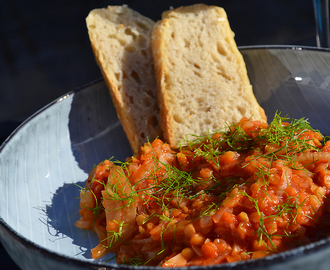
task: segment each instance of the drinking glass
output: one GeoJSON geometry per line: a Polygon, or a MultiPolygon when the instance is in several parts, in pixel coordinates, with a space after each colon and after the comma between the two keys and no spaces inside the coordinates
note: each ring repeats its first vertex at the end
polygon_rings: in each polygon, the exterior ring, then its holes
{"type": "Polygon", "coordinates": [[[316,24],[316,43],[318,47],[321,47],[330,48],[329,27],[329,0],[313,0],[314,4],[314,8],[316,24]]]}

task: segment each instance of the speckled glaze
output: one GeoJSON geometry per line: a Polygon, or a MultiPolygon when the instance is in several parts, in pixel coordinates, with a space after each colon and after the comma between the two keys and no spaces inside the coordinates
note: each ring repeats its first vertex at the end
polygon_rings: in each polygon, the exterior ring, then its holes
{"type": "MultiPolygon", "coordinates": [[[[17,129],[3,144],[0,148],[0,239],[3,245],[15,262],[23,269],[29,270],[46,269],[62,269],[156,269],[157,267],[140,267],[117,265],[113,261],[105,262],[111,254],[99,260],[93,260],[89,250],[99,242],[96,236],[76,228],[73,224],[79,217],[79,186],[83,186],[89,172],[96,163],[111,157],[122,161],[132,154],[124,132],[118,119],[105,83],[101,79],[65,95],[34,114],[17,129]]],[[[330,51],[313,48],[291,47],[240,47],[245,60],[249,77],[257,99],[264,109],[270,123],[276,111],[293,118],[307,117],[313,127],[330,136],[330,55],[330,51]]],[[[205,267],[205,269],[303,269],[329,269],[330,261],[330,238],[312,244],[258,260],[205,267]]],[[[202,269],[199,267],[191,267],[188,269],[202,269]]]]}

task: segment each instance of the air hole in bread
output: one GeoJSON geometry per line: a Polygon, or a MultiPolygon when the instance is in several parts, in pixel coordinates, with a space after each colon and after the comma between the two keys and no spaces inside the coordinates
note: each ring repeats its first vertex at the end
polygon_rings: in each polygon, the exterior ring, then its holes
{"type": "Polygon", "coordinates": [[[156,97],[155,93],[153,91],[149,90],[145,90],[145,93],[149,96],[154,98],[155,97],[156,97]]]}
{"type": "Polygon", "coordinates": [[[194,63],[194,67],[198,69],[202,69],[201,68],[198,64],[194,63]]]}
{"type": "Polygon", "coordinates": [[[136,37],[136,35],[130,28],[126,28],[124,32],[126,35],[132,36],[133,39],[137,38],[136,37]]]}
{"type": "MultiPolygon", "coordinates": [[[[225,39],[226,43],[228,44],[232,44],[231,40],[229,36],[228,35],[225,39]]],[[[235,50],[234,47],[236,46],[230,46],[229,48],[231,52],[235,54],[235,50]]]]}
{"type": "Polygon", "coordinates": [[[146,50],[142,50],[140,51],[142,55],[146,57],[147,55],[147,54],[146,50]]]}
{"type": "Polygon", "coordinates": [[[238,106],[238,109],[241,114],[244,115],[246,114],[246,108],[242,106],[238,106]]]}
{"type": "Polygon", "coordinates": [[[134,104],[134,98],[132,96],[128,95],[129,102],[132,104],[134,104]]]}
{"type": "Polygon", "coordinates": [[[177,114],[174,114],[173,117],[174,121],[178,123],[184,123],[185,122],[182,116],[177,114]]]}
{"type": "Polygon", "coordinates": [[[147,119],[149,125],[154,126],[154,127],[159,125],[159,123],[156,116],[154,115],[152,115],[148,117],[148,121],[147,119]]]}
{"type": "Polygon", "coordinates": [[[217,73],[226,80],[229,81],[231,81],[232,78],[229,76],[228,76],[226,72],[221,71],[217,73]]]}
{"type": "Polygon", "coordinates": [[[221,63],[220,57],[218,53],[213,53],[212,51],[211,56],[213,61],[217,63],[221,63]]]}
{"type": "Polygon", "coordinates": [[[138,21],[136,23],[137,26],[144,30],[148,31],[149,29],[149,27],[143,23],[138,21]]]}
{"type": "Polygon", "coordinates": [[[120,73],[115,73],[116,80],[119,81],[120,79],[120,73]]]}
{"type": "Polygon", "coordinates": [[[190,41],[189,41],[186,39],[184,39],[184,47],[189,48],[190,46],[190,41]]]}
{"type": "Polygon", "coordinates": [[[197,97],[196,100],[198,102],[199,106],[202,106],[203,104],[205,99],[202,97],[197,97]]]}
{"type": "Polygon", "coordinates": [[[141,47],[145,47],[143,48],[147,47],[147,41],[145,37],[141,35],[139,35],[138,38],[138,46],[141,47]]]}
{"type": "Polygon", "coordinates": [[[228,55],[227,54],[227,53],[221,42],[217,42],[217,49],[218,53],[224,56],[228,55]]]}
{"type": "Polygon", "coordinates": [[[94,24],[93,25],[89,25],[89,26],[91,29],[95,29],[96,27],[94,24]]]}
{"type": "Polygon", "coordinates": [[[198,42],[199,45],[202,49],[204,46],[204,44],[200,36],[199,35],[198,42]]]}
{"type": "Polygon", "coordinates": [[[142,100],[142,104],[146,107],[150,107],[151,106],[150,99],[146,97],[145,96],[142,100]]]}
{"type": "Polygon", "coordinates": [[[158,103],[154,103],[153,109],[154,111],[158,111],[159,110],[158,103]]]}
{"type": "Polygon", "coordinates": [[[118,38],[117,39],[121,46],[124,46],[122,47],[126,46],[126,40],[118,38]]]}
{"type": "Polygon", "coordinates": [[[164,81],[166,85],[170,84],[172,80],[171,81],[171,76],[170,76],[167,74],[165,74],[164,79],[164,81]]]}
{"type": "Polygon", "coordinates": [[[131,77],[139,84],[141,84],[141,80],[138,73],[136,71],[132,70],[131,73],[131,77]]]}
{"type": "Polygon", "coordinates": [[[202,78],[201,74],[198,72],[194,70],[193,73],[197,76],[201,78],[202,78]]]}
{"type": "Polygon", "coordinates": [[[195,114],[195,111],[194,110],[190,110],[190,108],[187,112],[189,115],[189,117],[195,114]]]}
{"type": "Polygon", "coordinates": [[[222,64],[224,63],[219,63],[215,65],[216,69],[219,70],[224,71],[225,69],[224,65],[222,64]]]}
{"type": "MultiPolygon", "coordinates": [[[[108,37],[110,39],[116,39],[115,35],[113,34],[109,34],[108,37]]],[[[106,28],[105,31],[107,31],[106,28]]]]}
{"type": "MultiPolygon", "coordinates": [[[[119,16],[123,16],[124,15],[124,11],[118,11],[120,10],[116,11],[116,14],[119,16]]],[[[107,15],[108,15],[108,14],[107,13],[107,15]]],[[[110,19],[110,18],[109,17],[109,19],[110,19]]]]}
{"type": "Polygon", "coordinates": [[[217,68],[217,74],[224,78],[226,80],[231,81],[231,77],[227,74],[223,67],[218,65],[216,68],[217,68]]]}
{"type": "Polygon", "coordinates": [[[175,33],[173,31],[171,34],[172,39],[176,38],[175,37],[175,33]]]}
{"type": "Polygon", "coordinates": [[[136,48],[134,46],[128,45],[126,47],[125,45],[125,50],[129,52],[135,52],[136,50],[136,48]]]}

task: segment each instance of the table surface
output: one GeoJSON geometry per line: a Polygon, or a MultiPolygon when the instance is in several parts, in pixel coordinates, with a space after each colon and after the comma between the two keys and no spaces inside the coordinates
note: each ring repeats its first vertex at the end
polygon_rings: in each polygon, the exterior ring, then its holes
{"type": "MultiPolygon", "coordinates": [[[[101,73],[95,62],[89,41],[85,24],[85,18],[91,9],[113,5],[120,5],[125,4],[155,21],[161,19],[161,13],[169,8],[198,3],[202,1],[159,1],[152,0],[104,1],[81,1],[1,0],[0,5],[0,145],[18,125],[39,109],[70,91],[101,77],[101,73]]],[[[238,46],[257,45],[293,45],[316,46],[315,31],[315,23],[312,0],[301,0],[297,6],[297,0],[280,1],[276,0],[235,0],[221,0],[216,1],[203,1],[204,3],[221,6],[226,10],[238,46]]],[[[7,269],[14,270],[19,269],[0,244],[0,269],[7,269]]]]}

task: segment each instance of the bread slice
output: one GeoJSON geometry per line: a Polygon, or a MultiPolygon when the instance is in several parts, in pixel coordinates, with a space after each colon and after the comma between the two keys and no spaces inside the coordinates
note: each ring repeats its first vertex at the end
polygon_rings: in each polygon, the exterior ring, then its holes
{"type": "Polygon", "coordinates": [[[95,9],[90,12],[86,19],[89,36],[96,60],[101,69],[106,84],[110,91],[113,102],[116,108],[117,113],[128,139],[134,155],[139,152],[141,146],[148,140],[152,140],[161,135],[155,76],[151,47],[151,33],[155,22],[124,5],[122,6],[108,6],[107,8],[95,9]]]}
{"type": "Polygon", "coordinates": [[[172,147],[179,147],[181,140],[190,134],[203,135],[233,123],[237,123],[244,116],[257,120],[266,121],[264,110],[260,107],[253,93],[247,74],[246,66],[234,40],[234,34],[231,29],[225,12],[223,8],[201,4],[182,7],[163,13],[162,20],[156,23],[153,30],[152,39],[152,45],[158,92],[161,120],[164,138],[172,147]]]}

